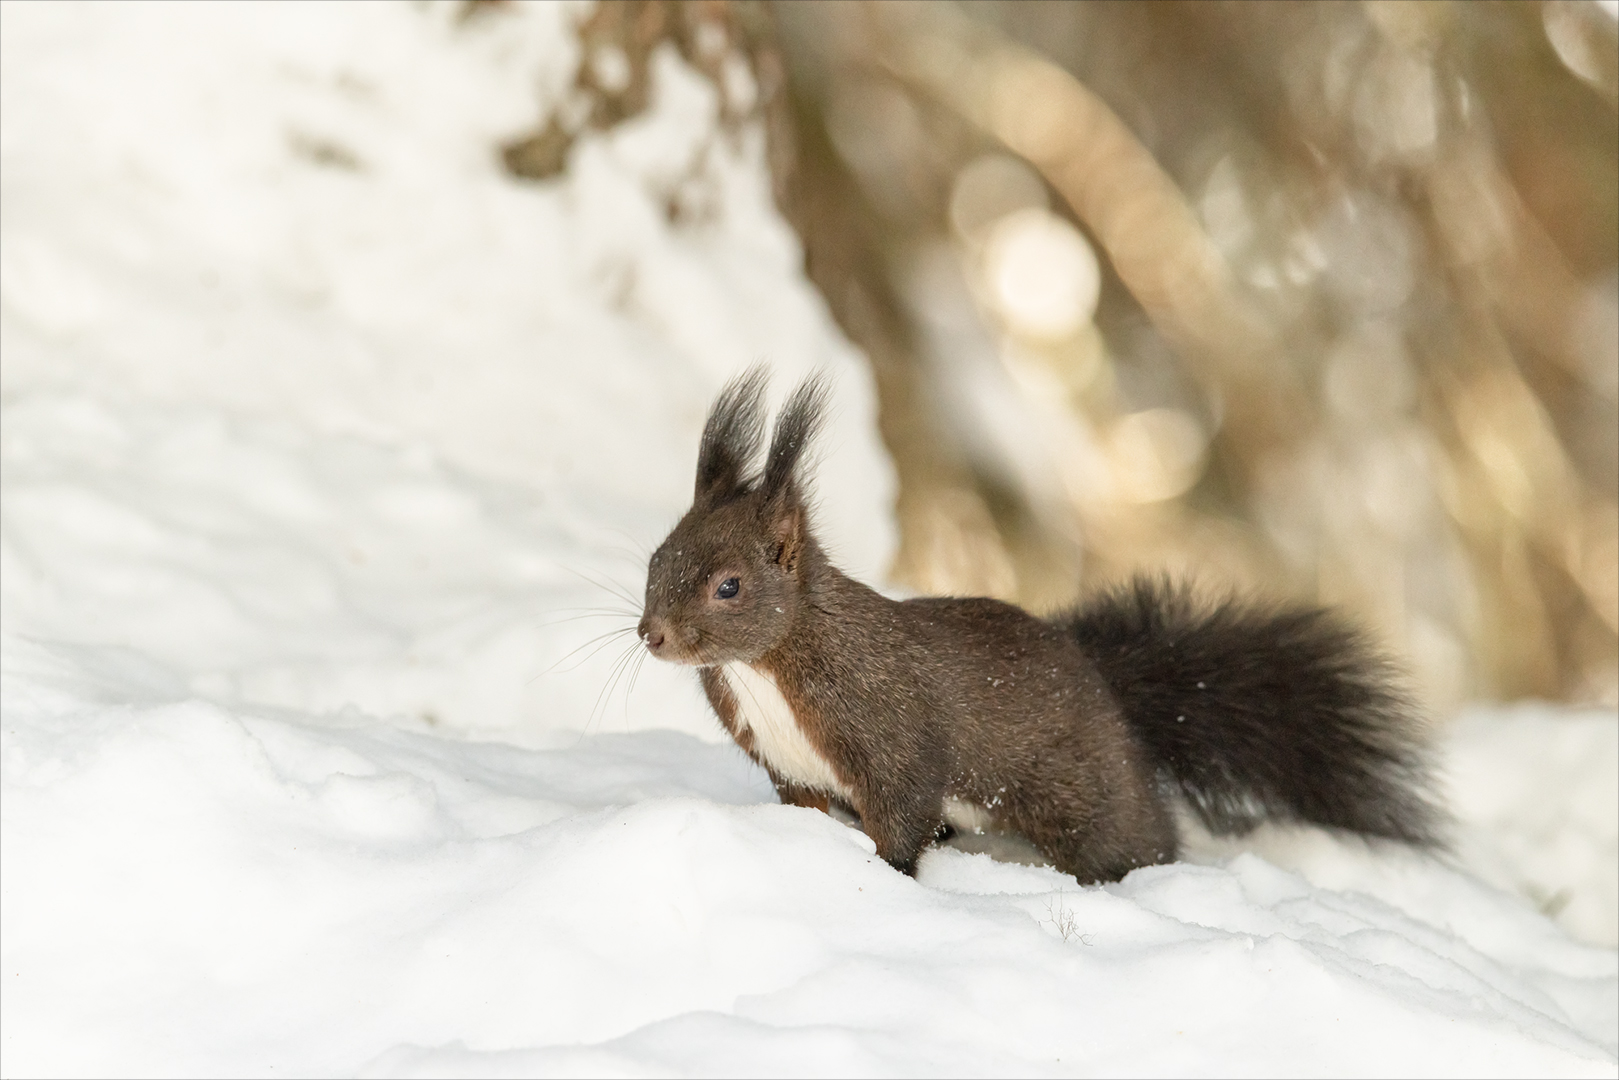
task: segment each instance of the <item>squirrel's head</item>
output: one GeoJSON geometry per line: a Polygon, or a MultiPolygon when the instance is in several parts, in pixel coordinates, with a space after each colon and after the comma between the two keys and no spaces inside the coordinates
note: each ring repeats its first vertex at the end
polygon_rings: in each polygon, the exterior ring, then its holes
{"type": "Polygon", "coordinates": [[[693,505],[651,557],[639,634],[655,657],[696,667],[758,659],[784,636],[800,606],[806,554],[813,552],[800,466],[805,448],[821,422],[827,391],[818,376],[805,381],[793,392],[777,420],[762,473],[749,472],[763,440],[765,371],[757,366],[725,387],[711,410],[701,440],[693,505]]]}

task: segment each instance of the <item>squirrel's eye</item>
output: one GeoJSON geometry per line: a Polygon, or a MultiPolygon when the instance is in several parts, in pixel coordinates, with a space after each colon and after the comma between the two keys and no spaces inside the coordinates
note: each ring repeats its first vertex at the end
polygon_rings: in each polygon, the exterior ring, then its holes
{"type": "Polygon", "coordinates": [[[725,580],[718,588],[715,594],[716,598],[723,599],[730,599],[735,597],[739,593],[740,583],[738,578],[733,577],[725,580]]]}

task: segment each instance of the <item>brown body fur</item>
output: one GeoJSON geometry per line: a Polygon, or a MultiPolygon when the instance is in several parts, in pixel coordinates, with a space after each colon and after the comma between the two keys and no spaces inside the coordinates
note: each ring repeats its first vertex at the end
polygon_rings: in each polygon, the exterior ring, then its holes
{"type": "MultiPolygon", "coordinates": [[[[883,858],[908,873],[941,824],[943,800],[951,795],[987,809],[996,825],[1025,835],[1061,869],[1085,881],[1118,878],[1134,867],[1175,858],[1174,828],[1157,795],[1154,768],[1125,725],[1119,707],[1095,668],[1071,638],[1013,606],[987,599],[890,600],[843,575],[813,549],[803,553],[801,573],[809,603],[777,645],[753,663],[773,676],[807,738],[853,795],[852,807],[883,858]]],[[[770,771],[784,802],[827,810],[831,796],[786,781],[755,750],[750,731],[737,726],[731,690],[713,667],[702,669],[702,684],[716,713],[744,750],[770,771]]]]}

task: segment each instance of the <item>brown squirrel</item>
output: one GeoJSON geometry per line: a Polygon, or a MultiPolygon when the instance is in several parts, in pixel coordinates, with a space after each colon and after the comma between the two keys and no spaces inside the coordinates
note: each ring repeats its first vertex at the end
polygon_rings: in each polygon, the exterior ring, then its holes
{"type": "Polygon", "coordinates": [[[1117,879],[1136,867],[1175,859],[1178,847],[1169,803],[1177,790],[1215,833],[1245,832],[1266,817],[1307,822],[1422,845],[1433,844],[1439,819],[1411,711],[1388,666],[1369,651],[1358,634],[1322,609],[1269,608],[1230,601],[1202,606],[1181,586],[1142,577],[1049,622],[993,598],[889,600],[831,566],[812,532],[800,463],[825,410],[826,389],[817,378],[799,385],[779,415],[762,472],[751,472],[765,431],[764,372],[757,368],[727,385],[710,412],[701,441],[693,505],[650,559],[640,637],[657,658],[696,667],[713,710],[741,748],[768,771],[783,803],[853,812],[888,863],[909,874],[954,807],[1026,837],[1060,869],[1084,881],[1117,879]]]}

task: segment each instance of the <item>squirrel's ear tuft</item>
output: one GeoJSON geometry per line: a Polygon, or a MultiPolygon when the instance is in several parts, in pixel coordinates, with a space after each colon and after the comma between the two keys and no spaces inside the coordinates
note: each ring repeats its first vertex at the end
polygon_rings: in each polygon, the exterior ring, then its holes
{"type": "Polygon", "coordinates": [[[746,474],[762,442],[765,417],[763,399],[768,376],[764,367],[756,365],[727,384],[711,408],[701,439],[694,497],[699,502],[722,501],[741,492],[746,485],[746,474]]]}
{"type": "Polygon", "coordinates": [[[829,392],[824,376],[817,374],[807,379],[794,390],[777,419],[765,468],[762,489],[767,500],[774,501],[796,486],[799,463],[805,450],[823,423],[829,392]]]}

